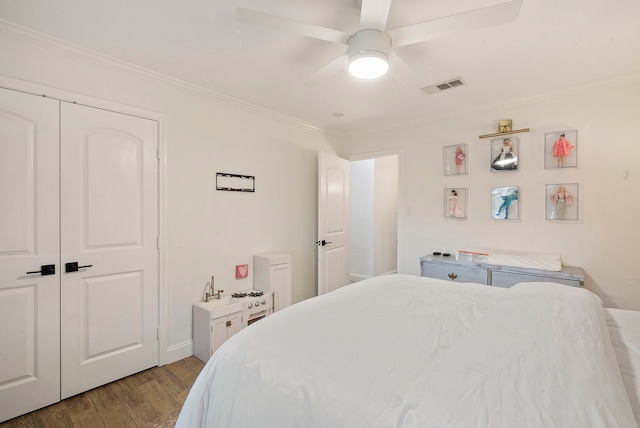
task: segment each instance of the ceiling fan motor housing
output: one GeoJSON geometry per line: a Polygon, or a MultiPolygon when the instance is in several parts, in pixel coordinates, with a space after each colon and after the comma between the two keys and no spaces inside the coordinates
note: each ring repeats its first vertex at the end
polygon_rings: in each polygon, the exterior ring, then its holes
{"type": "Polygon", "coordinates": [[[388,58],[391,48],[391,39],[388,34],[376,29],[365,29],[357,32],[348,40],[348,53],[350,60],[355,55],[363,53],[376,52],[381,54],[388,58]]]}

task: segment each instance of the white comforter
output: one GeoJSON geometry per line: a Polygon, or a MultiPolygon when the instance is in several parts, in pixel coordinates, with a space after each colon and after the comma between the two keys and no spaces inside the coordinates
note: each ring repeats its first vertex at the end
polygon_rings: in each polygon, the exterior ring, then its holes
{"type": "Polygon", "coordinates": [[[178,420],[177,427],[262,428],[483,427],[627,428],[636,426],[609,337],[600,299],[587,290],[547,283],[523,283],[506,290],[473,284],[458,284],[407,275],[391,275],[363,281],[289,307],[239,332],[224,344],[210,359],[192,388],[178,420]]]}

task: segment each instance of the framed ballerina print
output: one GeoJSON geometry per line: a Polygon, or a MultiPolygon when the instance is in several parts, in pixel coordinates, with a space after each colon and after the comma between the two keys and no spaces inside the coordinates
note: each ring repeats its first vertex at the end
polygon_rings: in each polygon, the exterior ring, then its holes
{"type": "Polygon", "coordinates": [[[492,206],[492,218],[498,220],[519,220],[519,206],[518,202],[519,198],[519,188],[516,186],[507,186],[505,187],[493,187],[491,195],[492,201],[491,208],[492,206]]]}

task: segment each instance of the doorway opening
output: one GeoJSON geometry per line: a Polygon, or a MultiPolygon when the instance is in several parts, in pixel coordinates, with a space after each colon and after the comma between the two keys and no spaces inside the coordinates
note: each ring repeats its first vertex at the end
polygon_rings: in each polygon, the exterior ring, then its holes
{"type": "Polygon", "coordinates": [[[399,175],[397,154],[350,161],[350,264],[350,281],[355,282],[368,278],[397,272],[398,246],[398,179],[399,175]]]}

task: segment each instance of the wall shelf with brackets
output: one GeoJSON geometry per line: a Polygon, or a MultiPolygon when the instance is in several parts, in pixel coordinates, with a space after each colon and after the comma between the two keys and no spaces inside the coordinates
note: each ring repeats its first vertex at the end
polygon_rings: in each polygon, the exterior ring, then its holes
{"type": "Polygon", "coordinates": [[[496,137],[520,133],[529,132],[531,128],[525,128],[517,130],[512,130],[512,120],[508,119],[504,120],[500,120],[498,124],[499,131],[496,133],[481,135],[478,137],[481,139],[496,137]]]}
{"type": "Polygon", "coordinates": [[[216,175],[216,190],[246,192],[255,192],[255,177],[253,176],[235,174],[223,173],[218,172],[216,175]]]}

